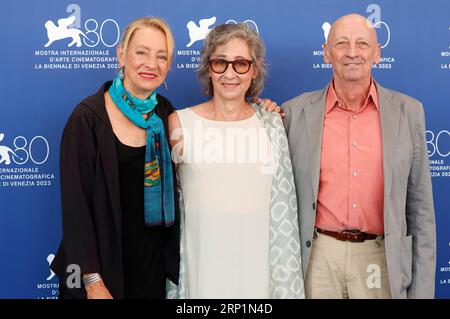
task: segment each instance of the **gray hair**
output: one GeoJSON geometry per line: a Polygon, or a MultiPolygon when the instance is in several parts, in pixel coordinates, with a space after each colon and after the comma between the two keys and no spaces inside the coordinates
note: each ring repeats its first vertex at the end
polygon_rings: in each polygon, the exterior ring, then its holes
{"type": "Polygon", "coordinates": [[[250,86],[246,93],[246,97],[257,98],[263,89],[267,71],[267,66],[264,59],[265,57],[265,48],[262,40],[256,31],[246,23],[239,23],[237,24],[224,24],[216,26],[213,30],[211,30],[205,39],[203,48],[201,54],[201,60],[198,72],[198,77],[204,93],[209,96],[214,96],[213,87],[209,75],[209,67],[208,60],[217,47],[225,44],[232,39],[237,38],[244,40],[249,47],[252,60],[254,61],[253,66],[257,71],[257,76],[250,86]]]}

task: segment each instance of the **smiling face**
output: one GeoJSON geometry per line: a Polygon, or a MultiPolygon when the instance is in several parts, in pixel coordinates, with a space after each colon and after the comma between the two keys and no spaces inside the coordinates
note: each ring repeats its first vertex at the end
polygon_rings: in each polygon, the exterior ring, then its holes
{"type": "Polygon", "coordinates": [[[370,24],[365,17],[354,14],[350,14],[339,19],[332,25],[327,42],[324,46],[324,59],[326,63],[331,63],[333,67],[333,73],[335,81],[345,83],[358,81],[365,83],[370,81],[372,67],[373,63],[380,63],[380,46],[378,43],[375,30],[370,24]]]}
{"type": "Polygon", "coordinates": [[[122,46],[118,46],[118,58],[120,67],[124,69],[124,87],[134,96],[141,99],[148,98],[153,91],[163,83],[169,70],[170,65],[169,60],[166,37],[164,33],[152,27],[139,28],[134,31],[125,52],[122,46]]]}
{"type": "MultiPolygon", "coordinates": [[[[214,98],[217,98],[227,100],[245,100],[245,95],[251,84],[252,78],[256,77],[256,72],[254,66],[252,65],[247,73],[243,74],[238,74],[233,68],[231,64],[229,64],[225,72],[221,74],[214,73],[210,67],[209,72],[213,86],[214,98]]],[[[218,46],[210,57],[210,60],[215,59],[223,59],[229,61],[233,61],[242,59],[253,60],[248,44],[242,38],[233,38],[223,45],[218,46]]]]}

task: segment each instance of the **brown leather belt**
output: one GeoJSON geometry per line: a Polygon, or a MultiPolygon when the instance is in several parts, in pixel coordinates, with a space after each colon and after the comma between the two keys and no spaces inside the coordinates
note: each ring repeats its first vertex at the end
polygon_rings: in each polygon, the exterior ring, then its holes
{"type": "Polygon", "coordinates": [[[359,242],[363,242],[366,240],[371,240],[375,239],[379,236],[378,235],[361,232],[357,230],[346,230],[341,232],[337,232],[325,230],[317,228],[316,230],[317,232],[334,238],[341,241],[359,242]]]}

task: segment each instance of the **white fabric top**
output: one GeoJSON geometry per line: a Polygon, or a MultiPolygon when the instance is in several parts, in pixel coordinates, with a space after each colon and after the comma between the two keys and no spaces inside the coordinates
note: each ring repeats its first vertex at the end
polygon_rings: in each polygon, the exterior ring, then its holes
{"type": "Polygon", "coordinates": [[[177,111],[183,129],[184,149],[178,169],[178,174],[184,200],[187,270],[189,298],[270,298],[269,279],[269,220],[272,179],[273,175],[270,165],[273,161],[272,146],[265,129],[256,115],[242,121],[218,121],[202,118],[189,108],[177,111]]]}

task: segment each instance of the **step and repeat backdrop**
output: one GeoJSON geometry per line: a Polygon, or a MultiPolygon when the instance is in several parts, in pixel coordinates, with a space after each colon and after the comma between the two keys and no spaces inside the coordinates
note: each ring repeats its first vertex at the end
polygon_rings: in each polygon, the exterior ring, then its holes
{"type": "Polygon", "coordinates": [[[196,76],[203,39],[209,30],[218,24],[244,22],[255,28],[266,42],[269,75],[263,95],[281,103],[301,93],[325,87],[331,78],[331,67],[323,62],[322,45],[332,22],[342,15],[353,12],[366,16],[375,24],[382,47],[382,62],[374,69],[374,77],[384,86],[410,95],[423,102],[426,114],[427,139],[436,211],[438,250],[436,276],[436,298],[450,298],[450,2],[446,0],[376,0],[372,1],[358,0],[245,0],[214,1],[208,0],[138,0],[128,1],[106,0],[89,1],[41,0],[19,1],[2,1],[0,13],[1,39],[0,116],[0,279],[0,298],[58,298],[58,279],[48,267],[56,252],[61,236],[61,221],[59,183],[59,147],[62,130],[69,115],[80,100],[96,91],[103,82],[114,77],[118,70],[116,47],[124,28],[130,21],[142,16],[161,16],[171,25],[176,41],[174,60],[167,81],[168,88],[160,91],[179,109],[204,101],[196,76]]]}

